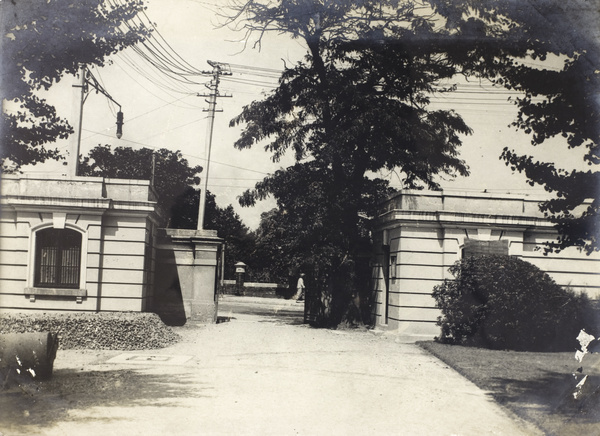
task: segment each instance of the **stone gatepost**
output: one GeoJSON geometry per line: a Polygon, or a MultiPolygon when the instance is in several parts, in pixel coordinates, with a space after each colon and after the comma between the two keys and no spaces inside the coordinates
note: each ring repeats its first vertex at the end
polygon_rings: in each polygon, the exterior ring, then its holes
{"type": "Polygon", "coordinates": [[[217,268],[222,239],[217,237],[217,232],[212,230],[169,229],[165,229],[166,237],[166,244],[161,244],[163,249],[167,248],[172,249],[181,292],[182,300],[186,318],[188,320],[210,323],[217,322],[217,268]]]}

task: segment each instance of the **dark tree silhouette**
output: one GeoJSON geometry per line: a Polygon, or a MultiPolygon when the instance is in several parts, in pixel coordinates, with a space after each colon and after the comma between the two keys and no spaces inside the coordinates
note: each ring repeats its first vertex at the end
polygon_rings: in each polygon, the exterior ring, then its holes
{"type": "MultiPolygon", "coordinates": [[[[201,166],[190,167],[187,160],[183,158],[180,152],[166,149],[153,150],[146,148],[136,150],[126,147],[117,147],[113,149],[108,145],[95,147],[80,163],[80,175],[145,180],[152,180],[158,196],[158,205],[165,213],[160,225],[175,228],[197,229],[200,190],[195,187],[200,183],[201,166]]],[[[208,192],[205,208],[205,227],[217,231],[219,237],[223,238],[226,246],[225,257],[225,272],[227,278],[234,278],[234,263],[241,260],[247,262],[253,252],[254,242],[253,235],[243,223],[231,205],[221,209],[216,203],[214,195],[208,192]]]]}
{"type": "MultiPolygon", "coordinates": [[[[158,197],[158,205],[167,215],[162,225],[167,225],[172,218],[171,210],[180,198],[190,186],[200,184],[201,166],[190,167],[187,160],[183,158],[180,152],[166,149],[153,150],[148,148],[143,148],[136,150],[126,147],[116,147],[112,149],[110,145],[99,145],[91,150],[80,162],[79,174],[83,176],[91,176],[128,179],[153,180],[158,197]]],[[[184,210],[191,217],[179,216],[177,220],[197,219],[198,207],[194,211],[184,210]]]]}
{"type": "Polygon", "coordinates": [[[150,34],[146,29],[139,27],[134,31],[125,29],[122,24],[136,16],[143,8],[143,2],[139,0],[126,0],[116,3],[99,0],[57,0],[51,1],[32,0],[28,1],[0,1],[0,55],[0,98],[4,101],[13,103],[17,111],[3,111],[2,122],[0,126],[0,154],[3,170],[18,170],[22,165],[60,158],[58,151],[45,146],[57,140],[67,138],[74,130],[68,122],[57,115],[55,108],[37,95],[36,91],[49,88],[67,74],[75,74],[81,64],[104,66],[106,57],[140,41],[150,34]]]}
{"type": "MultiPolygon", "coordinates": [[[[386,183],[370,175],[382,169],[401,171],[405,187],[439,189],[439,175],[468,175],[467,166],[458,156],[462,135],[470,134],[470,129],[455,112],[429,109],[432,95],[454,91],[453,80],[458,74],[489,79],[509,88],[526,91],[525,97],[519,101],[520,115],[515,124],[526,130],[536,131],[538,141],[552,130],[553,120],[544,114],[542,123],[530,114],[547,108],[531,98],[540,94],[535,85],[551,75],[548,71],[524,66],[527,61],[543,60],[549,54],[563,54],[573,61],[582,57],[582,53],[554,41],[557,32],[546,29],[548,24],[535,1],[523,6],[512,1],[430,0],[333,1],[289,0],[266,3],[250,0],[232,1],[230,14],[224,23],[243,30],[248,44],[261,47],[263,35],[268,32],[284,33],[301,42],[308,49],[304,60],[285,69],[277,89],[263,99],[247,106],[231,124],[244,124],[244,129],[235,146],[244,149],[263,142],[275,161],[288,152],[294,153],[297,164],[268,177],[241,197],[241,203],[249,206],[271,194],[277,199],[280,219],[289,227],[287,235],[294,238],[295,256],[313,260],[314,279],[326,308],[325,315],[333,325],[340,321],[350,296],[361,286],[356,270],[368,229],[365,225],[375,214],[372,201],[385,195],[386,183]]],[[[566,115],[560,132],[569,136],[572,115],[566,115]]],[[[557,84],[550,83],[545,92],[553,100],[557,84]]],[[[568,63],[564,73],[557,74],[557,80],[570,79],[568,63]]]]}
{"type": "Polygon", "coordinates": [[[471,131],[455,112],[429,109],[428,104],[432,93],[451,91],[444,83],[458,72],[443,48],[436,45],[435,17],[421,14],[411,2],[352,2],[289,1],[264,5],[251,1],[238,5],[235,19],[250,31],[262,32],[272,30],[289,33],[306,44],[307,54],[304,60],[283,73],[279,87],[263,100],[248,105],[232,124],[245,124],[245,128],[235,146],[244,149],[265,140],[275,161],[288,151],[294,152],[298,164],[265,179],[242,197],[242,203],[248,206],[270,194],[276,198],[282,213],[289,213],[290,233],[295,235],[297,256],[313,260],[311,279],[321,294],[327,324],[339,323],[351,294],[359,291],[358,260],[368,236],[367,219],[374,216],[374,198],[382,198],[386,191],[386,182],[367,176],[381,169],[401,169],[406,187],[440,188],[436,175],[468,175],[466,165],[457,156],[461,135],[471,131]]]}

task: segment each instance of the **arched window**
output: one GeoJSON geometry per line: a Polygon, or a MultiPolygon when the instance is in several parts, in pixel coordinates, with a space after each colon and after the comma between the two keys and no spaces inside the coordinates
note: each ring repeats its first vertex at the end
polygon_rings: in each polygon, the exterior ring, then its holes
{"type": "Polygon", "coordinates": [[[79,232],[68,229],[57,229],[51,228],[38,231],[36,235],[35,268],[34,286],[39,287],[62,288],[79,288],[80,277],[82,236],[79,232]]]}

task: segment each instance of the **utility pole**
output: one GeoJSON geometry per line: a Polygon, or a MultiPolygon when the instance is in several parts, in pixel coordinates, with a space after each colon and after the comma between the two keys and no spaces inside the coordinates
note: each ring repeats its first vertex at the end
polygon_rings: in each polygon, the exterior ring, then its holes
{"type": "Polygon", "coordinates": [[[231,97],[231,95],[220,95],[218,89],[221,75],[228,76],[232,74],[227,64],[211,61],[207,61],[213,68],[211,72],[206,72],[206,74],[211,74],[214,78],[205,86],[210,90],[209,94],[198,94],[199,97],[209,97],[206,101],[209,105],[208,109],[202,110],[209,113],[208,118],[205,146],[206,164],[204,169],[203,186],[200,194],[200,198],[198,215],[197,230],[202,230],[204,225],[207,191],[211,152],[215,113],[223,110],[216,110],[216,102],[218,97],[231,97]]]}
{"type": "Polygon", "coordinates": [[[82,64],[79,70],[79,76],[77,79],[77,83],[73,85],[74,90],[73,95],[72,114],[73,125],[75,126],[76,130],[71,138],[71,145],[69,148],[69,153],[70,153],[68,165],[69,176],[73,177],[77,176],[78,169],[83,116],[83,106],[85,101],[87,89],[86,82],[86,78],[87,70],[86,66],[82,64]]]}
{"type": "Polygon", "coordinates": [[[69,151],[70,153],[70,161],[68,164],[69,176],[77,176],[79,164],[79,157],[81,141],[83,117],[83,108],[90,91],[90,87],[95,89],[97,93],[101,93],[119,107],[117,114],[117,128],[116,135],[119,140],[122,136],[123,114],[121,111],[121,105],[113,99],[111,95],[105,90],[88,69],[85,64],[81,64],[76,84],[73,85],[74,91],[72,110],[72,120],[76,130],[72,137],[69,151]]]}

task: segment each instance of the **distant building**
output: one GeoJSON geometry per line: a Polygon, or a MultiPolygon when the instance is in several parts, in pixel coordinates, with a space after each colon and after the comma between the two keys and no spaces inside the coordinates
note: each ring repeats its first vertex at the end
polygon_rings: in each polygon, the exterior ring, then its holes
{"type": "Polygon", "coordinates": [[[465,256],[481,254],[508,254],[532,263],[548,273],[559,285],[568,286],[573,290],[586,292],[590,298],[600,299],[600,253],[595,253],[589,256],[575,248],[569,248],[557,254],[544,255],[542,248],[544,242],[557,239],[554,227],[538,209],[541,200],[526,196],[490,194],[456,193],[405,190],[396,194],[382,205],[373,237],[376,251],[373,267],[373,285],[376,292],[376,325],[405,334],[433,337],[439,334],[439,328],[435,323],[440,313],[431,294],[434,286],[453,276],[447,270],[455,262],[465,256]]]}

